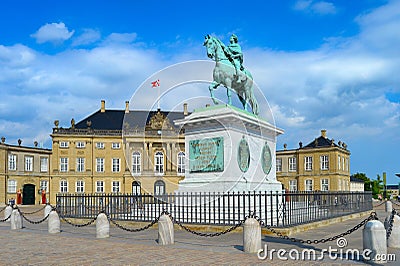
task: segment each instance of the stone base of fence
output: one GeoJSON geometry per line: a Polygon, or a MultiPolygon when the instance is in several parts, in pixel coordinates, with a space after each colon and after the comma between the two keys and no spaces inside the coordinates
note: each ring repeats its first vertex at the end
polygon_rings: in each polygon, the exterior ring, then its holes
{"type": "MultiPolygon", "coordinates": [[[[351,219],[365,217],[369,215],[373,211],[371,210],[363,212],[352,214],[320,221],[306,224],[300,225],[284,228],[274,228],[275,232],[279,232],[283,235],[290,236],[293,234],[302,232],[319,227],[327,226],[328,225],[342,222],[351,219]]],[[[185,224],[186,227],[194,231],[199,232],[207,232],[214,233],[223,231],[233,226],[208,225],[192,224],[185,224]]],[[[129,228],[140,228],[149,224],[149,222],[123,221],[118,221],[118,223],[129,228]]],[[[78,224],[82,224],[92,220],[90,219],[67,218],[70,222],[78,224]]],[[[262,235],[268,235],[275,236],[275,234],[270,231],[266,228],[262,227],[262,235]]],[[[243,233],[243,227],[239,227],[232,232],[243,233]]],[[[174,223],[174,230],[184,230],[178,225],[174,223]]],[[[156,224],[149,228],[157,229],[157,224],[156,224]]],[[[61,220],[61,223],[65,223],[65,222],[61,220]]]]}

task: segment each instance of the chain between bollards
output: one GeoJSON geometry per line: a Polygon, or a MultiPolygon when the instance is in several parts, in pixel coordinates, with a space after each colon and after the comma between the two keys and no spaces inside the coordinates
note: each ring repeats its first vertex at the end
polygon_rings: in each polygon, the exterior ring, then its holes
{"type": "Polygon", "coordinates": [[[371,212],[370,216],[368,217],[352,228],[338,235],[332,237],[320,239],[318,240],[305,240],[284,235],[276,230],[270,226],[266,225],[264,225],[264,222],[257,217],[256,218],[260,223],[261,226],[265,227],[273,233],[277,235],[279,238],[292,241],[293,242],[305,243],[310,244],[316,244],[328,242],[333,241],[350,234],[356,231],[363,226],[369,221],[374,220],[378,220],[378,218],[376,212],[371,212]]]}

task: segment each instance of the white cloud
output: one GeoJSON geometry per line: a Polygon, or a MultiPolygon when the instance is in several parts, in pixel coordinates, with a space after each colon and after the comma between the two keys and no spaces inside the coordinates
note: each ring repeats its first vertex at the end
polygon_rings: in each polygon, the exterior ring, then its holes
{"type": "Polygon", "coordinates": [[[76,37],[73,41],[72,45],[75,46],[87,45],[92,44],[100,40],[101,38],[101,34],[98,30],[90,29],[84,29],[82,34],[76,37]]]}
{"type": "Polygon", "coordinates": [[[69,39],[74,33],[74,31],[69,31],[65,24],[62,22],[58,23],[51,23],[46,24],[43,26],[41,26],[37,32],[31,35],[31,37],[35,38],[38,44],[39,43],[51,42],[54,43],[59,43],[69,39]]]}
{"type": "Polygon", "coordinates": [[[137,34],[135,33],[112,33],[106,38],[105,43],[119,43],[117,44],[132,43],[137,38],[137,34]]]}
{"type": "Polygon", "coordinates": [[[296,10],[304,12],[322,15],[336,14],[337,10],[334,4],[330,2],[322,1],[303,0],[299,0],[294,4],[293,9],[296,10]]]}

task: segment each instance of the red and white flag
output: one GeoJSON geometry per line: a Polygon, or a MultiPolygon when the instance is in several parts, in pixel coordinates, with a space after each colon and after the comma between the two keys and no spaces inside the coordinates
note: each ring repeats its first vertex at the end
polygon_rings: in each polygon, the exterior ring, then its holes
{"type": "Polygon", "coordinates": [[[160,83],[159,78],[158,80],[151,82],[152,88],[159,87],[160,85],[160,83]]]}

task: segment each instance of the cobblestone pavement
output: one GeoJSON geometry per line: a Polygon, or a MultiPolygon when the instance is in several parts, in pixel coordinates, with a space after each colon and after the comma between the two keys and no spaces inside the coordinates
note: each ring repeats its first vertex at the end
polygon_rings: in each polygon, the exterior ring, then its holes
{"type": "MultiPolygon", "coordinates": [[[[276,254],[263,260],[258,258],[256,254],[247,254],[243,252],[243,234],[238,232],[232,232],[222,236],[210,238],[200,237],[181,230],[175,230],[175,245],[161,246],[157,243],[158,234],[157,227],[144,231],[134,233],[124,231],[114,226],[110,226],[110,237],[105,239],[97,239],[94,225],[83,227],[74,227],[64,222],[61,225],[62,232],[58,234],[47,234],[47,222],[35,225],[24,221],[24,228],[20,230],[11,230],[9,222],[0,223],[0,239],[1,243],[0,264],[7,265],[145,265],[287,265],[366,265],[357,258],[344,259],[336,258],[330,258],[326,253],[322,260],[280,260],[276,254]]],[[[317,244],[303,244],[268,236],[263,236],[263,248],[267,247],[268,251],[284,249],[288,252],[295,248],[300,253],[308,248],[315,250],[318,258],[323,249],[338,248],[336,241],[317,244]]],[[[325,238],[345,232],[362,221],[366,217],[356,218],[337,224],[329,225],[293,235],[294,237],[306,240],[311,240],[325,238]]],[[[357,249],[362,251],[362,228],[345,237],[347,245],[344,249],[357,249]]],[[[43,212],[31,215],[25,215],[32,220],[40,220],[43,216],[43,212]]],[[[386,216],[381,206],[377,210],[379,219],[383,222],[386,216]]],[[[400,249],[389,249],[388,253],[395,254],[400,261],[400,249]]],[[[39,208],[22,206],[21,210],[26,213],[39,208]]],[[[385,265],[400,265],[395,260],[385,265]]],[[[4,217],[1,212],[0,217],[4,217]]],[[[285,257],[289,257],[287,252],[285,257]]]]}

